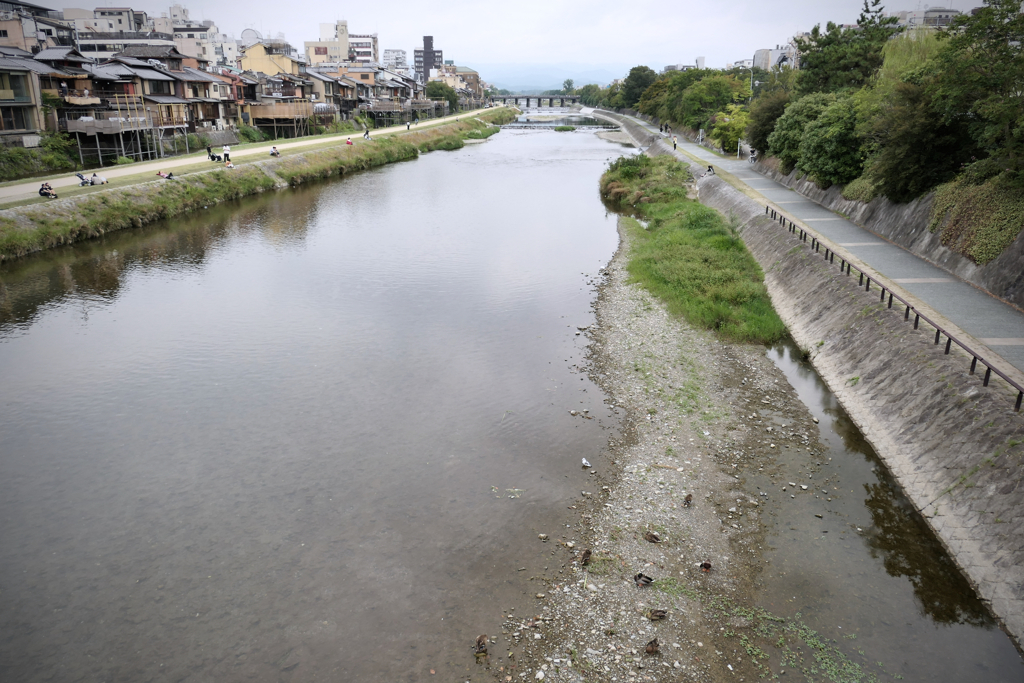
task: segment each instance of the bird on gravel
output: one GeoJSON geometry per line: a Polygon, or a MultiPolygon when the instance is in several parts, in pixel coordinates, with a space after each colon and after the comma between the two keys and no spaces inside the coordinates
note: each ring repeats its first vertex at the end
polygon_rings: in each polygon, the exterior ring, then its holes
{"type": "Polygon", "coordinates": [[[637,573],[634,577],[634,580],[637,586],[641,588],[649,586],[654,583],[654,579],[641,573],[637,573]]]}
{"type": "Polygon", "coordinates": [[[664,610],[656,609],[651,609],[645,614],[646,618],[652,621],[664,620],[668,613],[664,610]]]}
{"type": "Polygon", "coordinates": [[[580,562],[581,566],[587,566],[590,561],[592,553],[591,549],[587,548],[582,553],[580,557],[580,562]]]}
{"type": "Polygon", "coordinates": [[[488,651],[487,647],[488,643],[488,637],[485,633],[477,637],[475,643],[474,654],[478,657],[487,655],[488,651]]]}
{"type": "Polygon", "coordinates": [[[648,642],[645,648],[645,653],[649,655],[654,655],[659,653],[659,643],[657,637],[648,642]]]}
{"type": "Polygon", "coordinates": [[[662,542],[658,534],[654,532],[648,531],[643,534],[643,538],[647,541],[653,543],[660,543],[662,542]]]}
{"type": "Polygon", "coordinates": [[[712,565],[709,561],[706,560],[700,564],[700,567],[703,572],[709,572],[711,571],[712,565]]]}
{"type": "Polygon", "coordinates": [[[687,494],[684,500],[683,505],[685,507],[689,507],[691,506],[693,497],[692,494],[687,494]]]}

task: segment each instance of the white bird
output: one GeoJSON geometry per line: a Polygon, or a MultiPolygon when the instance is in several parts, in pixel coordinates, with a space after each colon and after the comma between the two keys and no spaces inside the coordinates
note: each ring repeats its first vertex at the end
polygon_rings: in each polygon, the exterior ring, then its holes
{"type": "Polygon", "coordinates": [[[588,462],[586,458],[582,458],[582,464],[584,468],[588,468],[592,467],[591,463],[588,462]]]}

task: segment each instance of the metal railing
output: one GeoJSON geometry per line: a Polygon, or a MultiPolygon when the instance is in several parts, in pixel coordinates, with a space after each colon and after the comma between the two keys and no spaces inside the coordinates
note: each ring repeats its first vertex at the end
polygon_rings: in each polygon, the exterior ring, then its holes
{"type": "MultiPolygon", "coordinates": [[[[874,281],[880,290],[880,302],[884,303],[888,294],[888,308],[892,309],[894,300],[905,306],[904,321],[909,321],[911,312],[915,313],[913,329],[919,329],[920,322],[924,321],[935,330],[934,345],[938,345],[942,337],[946,337],[944,354],[948,355],[954,343],[973,358],[969,374],[974,376],[979,362],[986,367],[982,386],[988,387],[993,372],[1018,391],[1015,406],[1015,412],[1020,412],[1024,396],[1024,387],[1013,380],[962,341],[957,338],[910,303],[877,280],[874,281]]],[[[824,259],[834,265],[836,252],[822,243],[817,237],[767,205],[764,213],[778,222],[791,233],[796,234],[802,242],[807,242],[810,237],[810,248],[816,253],[821,253],[821,247],[825,248],[824,259]]],[[[852,277],[852,270],[859,270],[859,284],[867,293],[871,291],[872,280],[871,275],[840,256],[840,272],[852,277]]]]}

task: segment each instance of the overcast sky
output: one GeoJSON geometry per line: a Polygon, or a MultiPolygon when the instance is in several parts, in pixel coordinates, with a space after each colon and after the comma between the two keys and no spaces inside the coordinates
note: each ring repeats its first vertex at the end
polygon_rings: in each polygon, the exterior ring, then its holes
{"type": "MultiPolygon", "coordinates": [[[[520,0],[506,3],[451,0],[440,2],[397,0],[368,3],[329,3],[310,0],[207,0],[203,2],[182,2],[194,20],[212,19],[223,32],[239,37],[245,28],[255,28],[265,36],[280,33],[301,51],[303,41],[318,39],[319,24],[347,18],[351,33],[377,33],[381,50],[389,48],[412,50],[421,46],[423,35],[433,35],[435,47],[444,50],[444,57],[477,69],[487,81],[487,65],[522,65],[573,64],[583,71],[592,66],[625,69],[642,63],[660,71],[667,64],[694,63],[696,56],[704,56],[708,67],[722,68],[727,63],[752,57],[755,50],[786,42],[793,34],[827,22],[855,23],[863,0],[717,0],[665,2],[661,0],[610,1],[520,0]]],[[[106,1],[106,6],[129,6],[158,16],[173,3],[143,2],[129,3],[106,1]]],[[[884,2],[887,11],[922,9],[929,5],[910,0],[884,2]]],[[[966,10],[981,4],[980,0],[946,0],[933,5],[966,10]]],[[[82,4],[70,6],[92,8],[98,5],[82,4]]]]}

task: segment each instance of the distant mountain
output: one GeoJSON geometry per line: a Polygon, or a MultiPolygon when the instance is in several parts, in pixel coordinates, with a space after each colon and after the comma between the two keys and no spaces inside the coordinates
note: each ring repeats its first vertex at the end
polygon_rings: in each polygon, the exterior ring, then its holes
{"type": "Polygon", "coordinates": [[[503,63],[481,64],[476,62],[473,66],[483,80],[500,88],[527,94],[533,94],[549,90],[561,89],[563,82],[567,79],[573,79],[576,88],[593,82],[606,87],[612,80],[625,77],[632,66],[615,64],[577,64],[569,63],[547,64],[521,64],[503,63]]]}

